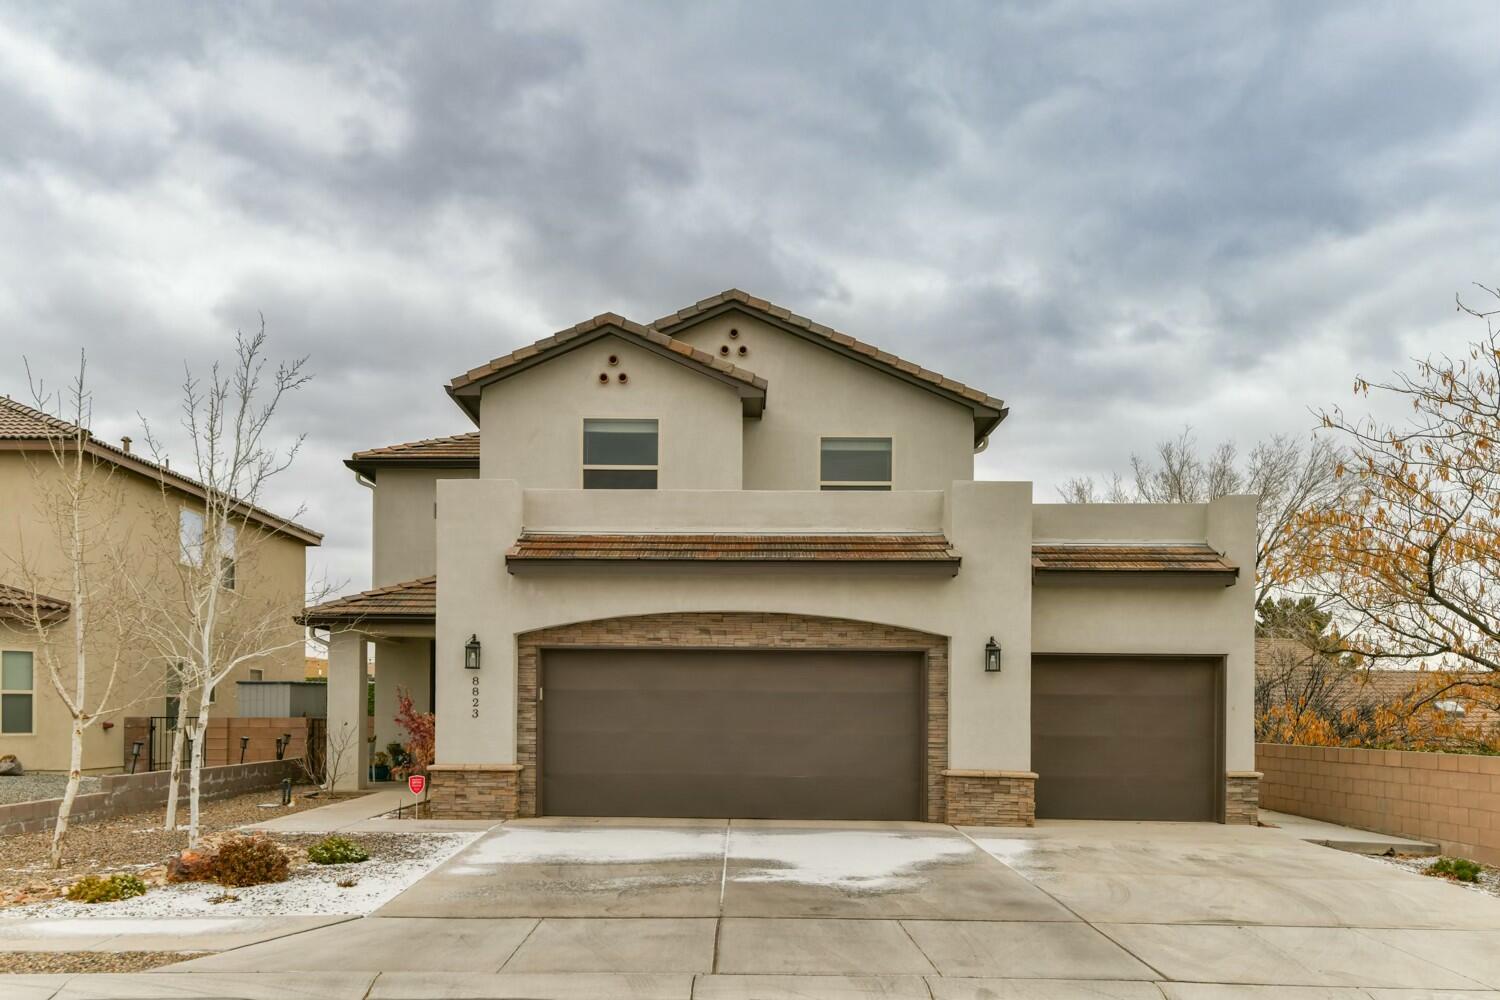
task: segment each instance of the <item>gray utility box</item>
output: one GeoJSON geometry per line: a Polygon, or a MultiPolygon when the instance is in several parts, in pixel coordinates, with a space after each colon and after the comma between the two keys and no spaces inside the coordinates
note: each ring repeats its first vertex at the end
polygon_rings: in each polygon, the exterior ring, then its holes
{"type": "Polygon", "coordinates": [[[239,716],[249,718],[327,718],[327,683],[300,681],[237,681],[239,716]]]}

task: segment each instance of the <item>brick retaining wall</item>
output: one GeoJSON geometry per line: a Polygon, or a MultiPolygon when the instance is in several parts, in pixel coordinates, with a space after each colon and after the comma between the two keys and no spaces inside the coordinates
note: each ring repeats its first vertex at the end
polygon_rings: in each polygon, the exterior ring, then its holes
{"type": "MultiPolygon", "coordinates": [[[[76,796],[70,816],[70,823],[84,823],[154,808],[165,804],[170,784],[170,771],[109,775],[100,777],[100,791],[76,796]]],[[[296,758],[205,768],[201,771],[201,795],[205,801],[277,786],[285,777],[297,782],[305,780],[302,761],[296,758]]],[[[0,806],[0,836],[49,830],[53,827],[61,798],[55,798],[0,806]]],[[[181,794],[185,805],[188,774],[183,770],[181,794]]]]}
{"type": "Polygon", "coordinates": [[[1438,843],[1444,853],[1471,858],[1489,864],[1500,864],[1500,757],[1476,755],[1257,744],[1256,763],[1262,774],[1259,803],[1264,808],[1378,832],[1438,843]]]}

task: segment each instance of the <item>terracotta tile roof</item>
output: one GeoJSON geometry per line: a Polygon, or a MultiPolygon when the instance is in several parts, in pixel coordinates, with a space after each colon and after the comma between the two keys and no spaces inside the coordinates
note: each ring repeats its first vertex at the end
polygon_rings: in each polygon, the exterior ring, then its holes
{"type": "Polygon", "coordinates": [[[574,534],[525,532],[506,553],[507,563],[572,561],[842,563],[922,563],[951,565],[955,571],[960,559],[942,534],[574,534]]]}
{"type": "Polygon", "coordinates": [[[449,383],[447,392],[473,415],[478,413],[470,404],[472,389],[506,375],[527,363],[609,333],[622,333],[686,364],[741,387],[743,396],[763,400],[767,387],[766,380],[729,362],[613,313],[604,313],[456,376],[449,383]]]}
{"type": "Polygon", "coordinates": [[[382,466],[401,465],[447,468],[478,468],[480,455],[480,433],[475,431],[448,436],[402,443],[355,452],[344,464],[351,469],[361,473],[370,472],[382,466]]]}
{"type": "Polygon", "coordinates": [[[997,415],[985,423],[983,433],[975,436],[984,437],[1009,412],[1003,400],[896,356],[839,331],[736,288],[732,288],[656,320],[649,326],[653,329],[668,333],[703,317],[737,306],[759,313],[807,335],[827,342],[829,346],[845,350],[887,369],[916,380],[944,393],[989,410],[999,411],[997,415]]]}
{"type": "Polygon", "coordinates": [[[70,612],[70,603],[64,600],[34,593],[23,589],[0,584],[0,618],[19,619],[29,619],[32,613],[33,607],[45,618],[65,617],[70,612]]]}
{"type": "Polygon", "coordinates": [[[295,620],[301,625],[350,625],[366,620],[391,622],[396,621],[416,623],[435,621],[437,588],[435,575],[360,592],[309,607],[295,620]]]}
{"type": "Polygon", "coordinates": [[[1185,574],[1235,578],[1239,569],[1205,543],[1035,543],[1032,548],[1032,568],[1038,573],[1096,573],[1185,574]]]}
{"type": "MultiPolygon", "coordinates": [[[[7,397],[0,397],[0,440],[41,442],[60,437],[72,437],[78,430],[77,425],[54,417],[7,397]]],[[[205,493],[202,483],[159,464],[144,456],[105,442],[85,431],[86,448],[90,453],[154,480],[164,480],[168,485],[200,497],[205,493]]],[[[256,506],[252,511],[257,520],[273,530],[284,532],[310,544],[321,544],[322,534],[256,506]]]]}

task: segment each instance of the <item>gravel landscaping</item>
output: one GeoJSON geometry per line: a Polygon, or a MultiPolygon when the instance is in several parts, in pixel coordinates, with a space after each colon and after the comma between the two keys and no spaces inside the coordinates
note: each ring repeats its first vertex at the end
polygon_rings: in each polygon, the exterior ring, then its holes
{"type": "MultiPolygon", "coordinates": [[[[0,776],[0,805],[59,798],[64,794],[67,778],[66,774],[46,773],[36,773],[17,776],[0,776]]],[[[80,781],[79,794],[97,791],[100,783],[98,778],[85,776],[80,781]]]]}
{"type": "MultiPolygon", "coordinates": [[[[1475,883],[1469,883],[1450,880],[1452,884],[1474,891],[1500,897],[1500,869],[1486,865],[1475,883]]],[[[1438,858],[1430,856],[1397,855],[1377,858],[1382,862],[1421,874],[1438,858]]]]}
{"type": "Polygon", "coordinates": [[[0,974],[67,974],[90,973],[127,973],[144,971],[199,957],[203,953],[162,952],[152,951],[130,952],[24,952],[0,953],[0,974]]]}
{"type": "MultiPolygon", "coordinates": [[[[71,826],[64,843],[64,867],[57,872],[47,867],[50,831],[0,838],[0,914],[9,915],[6,906],[56,896],[83,874],[123,871],[144,873],[163,865],[167,858],[187,847],[186,831],[166,831],[161,828],[165,817],[165,807],[102,821],[71,826]]],[[[330,799],[306,795],[312,788],[295,789],[291,806],[280,806],[280,789],[271,789],[203,803],[200,822],[205,833],[223,831],[327,804],[330,799]]],[[[186,821],[185,803],[179,813],[179,821],[186,821]]]]}

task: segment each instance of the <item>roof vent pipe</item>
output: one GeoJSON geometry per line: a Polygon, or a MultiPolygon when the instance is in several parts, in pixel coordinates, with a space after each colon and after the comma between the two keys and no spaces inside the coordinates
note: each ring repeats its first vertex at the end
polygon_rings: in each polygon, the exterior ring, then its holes
{"type": "Polygon", "coordinates": [[[127,453],[131,453],[132,437],[128,436],[122,436],[121,443],[123,450],[127,453]]]}

